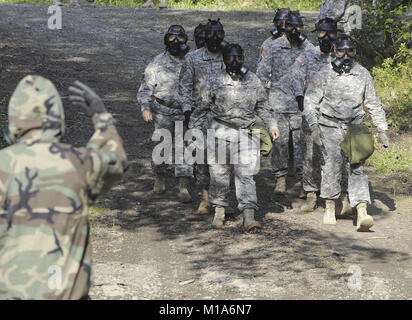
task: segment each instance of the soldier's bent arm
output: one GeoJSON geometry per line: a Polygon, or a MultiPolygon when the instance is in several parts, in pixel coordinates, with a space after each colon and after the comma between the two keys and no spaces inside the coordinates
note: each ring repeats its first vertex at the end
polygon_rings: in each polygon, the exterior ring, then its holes
{"type": "Polygon", "coordinates": [[[256,104],[255,109],[255,110],[258,115],[262,120],[269,131],[278,130],[278,125],[276,120],[273,116],[268,103],[266,94],[265,89],[261,83],[258,83],[258,88],[257,86],[258,94],[257,92],[258,100],[256,104]]]}
{"type": "Polygon", "coordinates": [[[142,113],[145,110],[150,110],[150,107],[153,101],[153,92],[156,85],[155,76],[153,69],[152,64],[149,64],[146,68],[142,78],[141,84],[138,91],[137,96],[137,100],[140,105],[141,105],[141,109],[142,113]]]}
{"type": "Polygon", "coordinates": [[[190,58],[186,57],[181,69],[179,77],[179,101],[178,101],[181,106],[183,112],[190,111],[196,107],[193,104],[193,98],[194,76],[194,69],[190,58]]]}
{"type": "Polygon", "coordinates": [[[366,75],[365,91],[364,98],[364,105],[368,110],[371,116],[373,123],[377,127],[379,131],[387,131],[387,126],[385,112],[383,108],[380,100],[375,89],[372,76],[368,72],[366,75]]]}
{"type": "Polygon", "coordinates": [[[290,72],[289,72],[278,82],[282,83],[286,83],[290,85],[290,89],[295,97],[300,96],[304,96],[305,92],[306,80],[308,69],[308,64],[306,60],[306,57],[301,55],[297,57],[291,68],[290,72]]]}
{"type": "Polygon", "coordinates": [[[261,55],[260,60],[257,66],[256,74],[262,83],[265,88],[267,86],[266,85],[270,79],[271,75],[272,67],[271,62],[271,55],[269,46],[262,46],[261,51],[261,55]]]}
{"type": "Polygon", "coordinates": [[[305,106],[303,114],[305,117],[310,127],[311,126],[317,123],[318,116],[319,110],[319,106],[322,100],[324,95],[322,81],[322,77],[320,73],[318,73],[310,80],[307,88],[304,100],[304,104],[305,106]]]}
{"type": "Polygon", "coordinates": [[[114,119],[109,112],[95,114],[92,119],[94,124],[95,132],[87,144],[89,168],[86,179],[87,181],[89,198],[93,200],[101,193],[108,190],[117,182],[121,180],[127,165],[127,157],[124,149],[122,140],[118,133],[114,123],[114,119]]]}

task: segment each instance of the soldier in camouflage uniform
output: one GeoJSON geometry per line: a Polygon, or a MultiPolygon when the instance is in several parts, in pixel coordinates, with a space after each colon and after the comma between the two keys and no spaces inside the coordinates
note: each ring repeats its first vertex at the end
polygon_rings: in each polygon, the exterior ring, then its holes
{"type": "Polygon", "coordinates": [[[344,140],[348,127],[353,124],[362,124],[364,116],[363,105],[368,109],[374,124],[378,128],[383,145],[388,147],[389,143],[386,133],[387,127],[384,111],[373,84],[373,79],[367,70],[352,59],[356,53],[354,42],[347,35],[341,35],[333,46],[336,57],[331,63],[323,67],[313,78],[308,87],[305,98],[305,116],[312,132],[313,141],[322,148],[323,163],[321,167],[322,178],[321,183],[321,197],[326,199],[326,208],[323,220],[324,224],[336,224],[335,211],[335,199],[339,199],[341,192],[342,165],[346,166],[348,173],[348,189],[350,205],[356,208],[358,217],[357,224],[357,231],[367,231],[373,224],[373,218],[367,214],[367,203],[371,204],[367,177],[362,163],[350,165],[347,157],[341,150],[340,143],[344,140]]]}
{"type": "Polygon", "coordinates": [[[260,49],[260,55],[259,62],[262,58],[262,56],[263,48],[267,48],[271,42],[279,38],[280,37],[284,34],[285,22],[287,18],[290,13],[290,8],[280,8],[276,10],[275,17],[274,16],[273,22],[275,26],[270,32],[271,36],[264,41],[260,49]]]}
{"type": "MultiPolygon", "coordinates": [[[[202,130],[205,137],[210,124],[211,116],[208,108],[204,109],[200,104],[202,91],[206,88],[207,81],[218,76],[225,68],[221,51],[222,47],[227,43],[224,40],[225,33],[222,25],[219,20],[209,20],[206,26],[206,46],[187,54],[180,75],[179,93],[182,109],[185,115],[185,120],[189,128],[196,128],[202,130]]],[[[204,164],[196,164],[196,175],[197,181],[202,187],[202,200],[199,205],[198,209],[198,213],[205,214],[209,213],[210,205],[208,190],[210,178],[208,166],[204,164]]]]}
{"type": "Polygon", "coordinates": [[[302,117],[299,107],[303,104],[303,96],[296,97],[294,88],[295,83],[294,79],[288,76],[297,57],[307,50],[313,50],[314,46],[310,43],[302,33],[303,27],[303,22],[298,12],[291,12],[286,21],[285,35],[271,42],[266,46],[262,46],[261,59],[258,65],[256,74],[265,86],[270,82],[269,97],[269,104],[271,108],[272,117],[276,118],[280,132],[280,139],[273,145],[272,156],[271,160],[273,173],[276,178],[275,192],[283,194],[286,193],[286,176],[289,170],[289,140],[292,139],[293,143],[293,154],[298,174],[301,175],[302,167],[301,129],[302,117]]]}
{"type": "MultiPolygon", "coordinates": [[[[331,63],[332,57],[332,46],[337,37],[338,33],[337,23],[331,19],[325,18],[317,23],[314,31],[318,31],[318,39],[319,45],[312,50],[307,50],[298,57],[291,69],[289,82],[294,84],[291,88],[294,92],[294,96],[304,96],[306,89],[308,83],[313,77],[322,67],[331,63]]],[[[321,152],[319,147],[313,143],[310,129],[304,116],[302,122],[302,140],[304,153],[303,158],[302,187],[306,195],[306,203],[300,208],[304,212],[312,211],[316,208],[317,194],[320,189],[320,181],[321,177],[320,170],[321,152]]],[[[344,215],[352,211],[347,199],[347,193],[345,192],[341,198],[339,214],[344,215]]],[[[346,170],[343,170],[342,188],[346,191],[347,188],[347,176],[345,176],[346,170]]]]}
{"type": "Polygon", "coordinates": [[[354,13],[350,13],[348,9],[349,9],[350,5],[350,0],[324,0],[321,5],[320,13],[316,22],[317,24],[321,20],[326,19],[324,18],[329,18],[333,20],[339,24],[343,29],[345,33],[349,33],[351,31],[351,27],[349,25],[349,17],[354,13]]]}
{"type": "MultiPolygon", "coordinates": [[[[141,106],[144,121],[149,122],[154,121],[154,130],[167,129],[173,136],[175,132],[175,126],[179,120],[183,124],[184,117],[180,106],[177,97],[179,82],[179,76],[184,58],[189,49],[187,45],[187,36],[183,27],[179,25],[171,25],[165,35],[164,40],[166,47],[166,51],[156,56],[150,64],[146,67],[140,87],[137,96],[138,102],[141,106]]],[[[187,164],[175,164],[175,175],[179,180],[179,190],[178,199],[182,202],[190,202],[192,199],[187,189],[190,179],[193,175],[193,167],[187,164]]],[[[153,190],[156,194],[165,192],[166,188],[165,184],[166,164],[155,164],[152,158],[152,167],[156,176],[156,179],[153,190]]],[[[183,141],[183,136],[178,135],[174,138],[183,141]]]]}
{"type": "Polygon", "coordinates": [[[75,82],[76,88],[72,87],[68,89],[75,95],[70,97],[74,103],[82,106],[92,115],[95,131],[86,148],[78,148],[59,142],[64,132],[64,113],[61,99],[53,84],[48,80],[38,76],[27,76],[20,82],[11,98],[8,111],[9,129],[6,138],[12,145],[0,151],[0,299],[81,299],[87,297],[90,285],[91,265],[91,245],[89,241],[88,209],[90,204],[102,191],[107,190],[122,178],[126,163],[126,158],[121,139],[116,130],[113,117],[106,110],[102,101],[91,89],[79,82],[75,82]]]}
{"type": "Polygon", "coordinates": [[[232,163],[234,170],[236,193],[239,211],[243,212],[244,226],[247,231],[261,226],[254,218],[254,211],[258,209],[255,183],[253,177],[257,172],[260,159],[259,154],[259,136],[249,136],[249,130],[256,121],[255,110],[260,118],[264,120],[266,125],[272,133],[274,140],[279,136],[276,121],[270,116],[266,101],[266,91],[257,76],[243,67],[244,56],[242,48],[236,44],[231,44],[224,51],[224,60],[226,67],[226,71],[222,71],[217,78],[210,80],[204,93],[202,101],[211,110],[212,120],[210,127],[215,131],[215,139],[208,138],[208,156],[211,179],[209,194],[211,203],[215,208],[215,214],[212,226],[218,228],[224,227],[225,207],[228,207],[228,197],[230,189],[230,179],[232,163]],[[219,146],[223,146],[223,150],[230,155],[231,160],[238,158],[229,164],[227,156],[224,162],[219,157],[219,146]],[[217,149],[218,156],[211,161],[210,155],[215,153],[217,149]],[[244,136],[242,138],[242,128],[244,136]]]}

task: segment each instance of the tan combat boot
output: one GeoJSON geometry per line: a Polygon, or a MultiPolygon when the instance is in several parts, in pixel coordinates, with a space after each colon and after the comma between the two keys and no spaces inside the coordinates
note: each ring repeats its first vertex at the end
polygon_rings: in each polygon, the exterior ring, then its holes
{"type": "Polygon", "coordinates": [[[209,195],[207,190],[206,189],[202,189],[201,194],[202,192],[202,200],[199,205],[198,209],[198,213],[201,214],[208,214],[211,206],[209,199],[209,195]]]}
{"type": "Polygon", "coordinates": [[[308,192],[306,197],[306,201],[301,207],[301,211],[306,212],[311,212],[315,210],[316,209],[316,205],[317,197],[316,192],[308,192]]]}
{"type": "Polygon", "coordinates": [[[282,176],[277,178],[274,192],[277,194],[285,194],[286,192],[286,176],[282,176]]]}
{"type": "Polygon", "coordinates": [[[243,212],[243,224],[246,231],[249,231],[255,228],[261,228],[261,224],[254,219],[254,209],[245,209],[243,212]]]}
{"type": "Polygon", "coordinates": [[[163,175],[157,174],[159,175],[156,175],[155,181],[153,189],[154,194],[155,193],[163,193],[166,191],[165,182],[165,176],[163,175]]]}
{"type": "Polygon", "coordinates": [[[353,209],[350,205],[348,197],[348,194],[345,192],[344,194],[343,192],[338,200],[337,211],[336,213],[337,217],[348,217],[352,215],[353,213],[353,209]]]}
{"type": "Polygon", "coordinates": [[[222,228],[225,216],[225,209],[224,207],[216,206],[215,209],[215,213],[214,218],[212,222],[212,227],[217,228],[222,228]]]}
{"type": "Polygon", "coordinates": [[[192,201],[192,199],[189,193],[187,188],[189,184],[189,177],[179,177],[179,187],[178,200],[183,203],[188,203],[192,201]]]}
{"type": "Polygon", "coordinates": [[[367,214],[367,204],[363,202],[359,203],[356,207],[357,213],[357,231],[360,232],[364,232],[369,231],[369,230],[373,225],[373,217],[367,214]]]}
{"type": "Polygon", "coordinates": [[[326,202],[326,207],[323,219],[323,224],[330,225],[336,225],[335,208],[335,200],[331,199],[327,199],[326,202]]]}

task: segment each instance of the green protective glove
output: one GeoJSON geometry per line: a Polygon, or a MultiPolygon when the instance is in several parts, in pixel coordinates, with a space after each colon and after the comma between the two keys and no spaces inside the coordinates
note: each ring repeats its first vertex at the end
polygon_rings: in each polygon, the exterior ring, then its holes
{"type": "Polygon", "coordinates": [[[385,131],[380,131],[379,134],[380,141],[381,141],[384,147],[384,148],[388,148],[389,146],[389,139],[385,131]]]}
{"type": "Polygon", "coordinates": [[[73,86],[69,86],[69,92],[73,94],[69,96],[69,100],[75,105],[81,106],[87,112],[89,116],[93,116],[96,113],[102,113],[107,112],[103,102],[99,96],[90,88],[84,84],[79,81],[75,81],[73,86]]]}
{"type": "Polygon", "coordinates": [[[321,140],[320,133],[320,129],[318,124],[314,125],[313,125],[310,127],[311,131],[311,135],[314,143],[319,146],[321,147],[323,145],[321,140]]]}
{"type": "Polygon", "coordinates": [[[264,126],[259,124],[254,124],[250,129],[250,134],[252,134],[252,130],[259,130],[260,132],[260,151],[261,155],[265,157],[269,155],[271,150],[272,150],[272,140],[268,132],[264,126]]]}

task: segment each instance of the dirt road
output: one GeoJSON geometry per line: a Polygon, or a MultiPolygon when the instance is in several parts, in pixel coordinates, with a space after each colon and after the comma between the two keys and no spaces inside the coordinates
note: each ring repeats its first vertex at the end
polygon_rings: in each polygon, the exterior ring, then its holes
{"type": "MultiPolygon", "coordinates": [[[[373,202],[369,209],[375,220],[373,232],[356,234],[352,219],[340,220],[335,228],[321,225],[322,208],[310,214],[301,214],[295,209],[299,203],[297,199],[298,183],[290,184],[292,204],[288,199],[275,197],[272,192],[274,185],[267,158],[262,163],[262,170],[256,178],[260,209],[256,217],[264,226],[258,234],[243,233],[240,213],[232,215],[222,230],[212,230],[209,225],[213,216],[199,216],[194,213],[198,203],[183,205],[175,201],[176,181],[171,174],[168,178],[168,191],[164,197],[152,196],[149,192],[154,182],[150,167],[151,148],[149,144],[152,128],[142,122],[135,98],[143,69],[153,56],[163,50],[163,34],[170,24],[182,24],[190,33],[200,21],[220,17],[225,28],[228,41],[240,43],[246,49],[246,64],[255,70],[260,44],[268,37],[273,12],[225,12],[116,8],[63,8],[63,30],[48,30],[47,25],[47,6],[0,5],[0,64],[0,122],[2,126],[6,123],[7,104],[14,88],[23,76],[30,73],[40,74],[53,80],[64,99],[68,129],[65,140],[78,146],[85,144],[92,133],[91,122],[81,110],[68,104],[67,87],[77,78],[97,90],[117,120],[119,131],[124,140],[131,166],[122,184],[100,199],[91,217],[95,280],[90,296],[95,299],[247,299],[412,299],[412,247],[411,234],[412,220],[411,181],[390,177],[380,177],[369,168],[373,202]]],[[[306,32],[309,37],[316,13],[305,13],[306,32]]],[[[193,185],[191,189],[193,197],[198,198],[199,187],[193,185]]]]}

